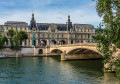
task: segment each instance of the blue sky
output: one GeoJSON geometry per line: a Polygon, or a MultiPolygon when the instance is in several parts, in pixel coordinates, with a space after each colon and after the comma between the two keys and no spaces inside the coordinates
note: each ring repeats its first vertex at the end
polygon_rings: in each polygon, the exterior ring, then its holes
{"type": "Polygon", "coordinates": [[[34,12],[36,21],[38,23],[66,23],[68,14],[70,14],[71,18],[71,21],[74,23],[87,24],[91,24],[97,27],[102,20],[97,14],[95,7],[95,2],[94,2],[91,0],[0,0],[0,25],[2,25],[7,21],[24,21],[29,23],[31,18],[32,11],[34,12]]]}

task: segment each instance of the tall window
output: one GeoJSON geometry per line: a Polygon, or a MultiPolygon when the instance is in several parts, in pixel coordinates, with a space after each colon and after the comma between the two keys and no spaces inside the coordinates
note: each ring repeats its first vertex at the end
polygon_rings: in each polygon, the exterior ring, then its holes
{"type": "Polygon", "coordinates": [[[22,27],[20,27],[20,30],[22,30],[22,27]]]}
{"type": "Polygon", "coordinates": [[[90,38],[90,35],[88,33],[88,38],[90,38]]]}
{"type": "Polygon", "coordinates": [[[26,31],[26,28],[25,29],[26,31]]]}
{"type": "Polygon", "coordinates": [[[8,30],[8,27],[6,27],[6,30],[8,30]]]}
{"type": "Polygon", "coordinates": [[[54,38],[54,34],[52,34],[52,38],[54,38]]]}
{"type": "Polygon", "coordinates": [[[86,32],[86,29],[84,29],[84,32],[86,32]]]}
{"type": "Polygon", "coordinates": [[[93,32],[93,29],[91,29],[91,32],[93,32]]]}
{"type": "Polygon", "coordinates": [[[57,38],[59,38],[59,34],[57,34],[57,38]]]}
{"type": "Polygon", "coordinates": [[[82,33],[82,28],[81,31],[82,33]]]}
{"type": "Polygon", "coordinates": [[[44,32],[42,35],[42,38],[44,38],[44,32]]]}
{"type": "Polygon", "coordinates": [[[8,42],[6,42],[6,45],[8,45],[8,42]]]}
{"type": "Polygon", "coordinates": [[[27,42],[26,39],[24,45],[27,45],[27,42]]]}
{"type": "Polygon", "coordinates": [[[73,38],[73,35],[71,33],[71,38],[73,38]]]}
{"type": "Polygon", "coordinates": [[[17,31],[17,26],[16,29],[17,31]]]}
{"type": "Polygon", "coordinates": [[[83,36],[84,35],[81,35],[81,39],[83,36]]]}
{"type": "Polygon", "coordinates": [[[88,31],[89,33],[89,28],[88,31]]]}
{"type": "Polygon", "coordinates": [[[63,38],[63,32],[62,34],[62,40],[63,38]]]}

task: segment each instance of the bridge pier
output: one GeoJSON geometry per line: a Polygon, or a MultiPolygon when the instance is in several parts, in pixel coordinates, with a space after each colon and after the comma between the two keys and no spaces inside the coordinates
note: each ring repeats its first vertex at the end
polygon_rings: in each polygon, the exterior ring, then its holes
{"type": "Polygon", "coordinates": [[[108,64],[104,64],[104,72],[106,73],[110,73],[115,72],[115,65],[110,66],[110,63],[106,63],[108,64]]]}
{"type": "Polygon", "coordinates": [[[65,58],[65,54],[63,52],[61,55],[61,59],[62,61],[67,60],[65,58]]]}
{"type": "Polygon", "coordinates": [[[61,55],[61,60],[64,61],[66,60],[65,56],[67,55],[65,50],[61,55]]]}

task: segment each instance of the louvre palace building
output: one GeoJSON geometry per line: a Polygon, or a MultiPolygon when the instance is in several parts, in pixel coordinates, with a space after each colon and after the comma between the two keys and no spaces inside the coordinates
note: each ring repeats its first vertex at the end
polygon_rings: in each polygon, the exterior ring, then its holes
{"type": "MultiPolygon", "coordinates": [[[[29,47],[33,46],[38,47],[47,46],[62,45],[69,44],[80,43],[84,43],[95,42],[93,41],[92,40],[92,36],[95,35],[95,29],[93,25],[87,24],[72,24],[71,19],[70,21],[70,17],[68,14],[68,19],[66,23],[65,24],[49,23],[36,23],[36,21],[34,17],[34,14],[32,14],[32,18],[31,19],[30,24],[29,24],[25,22],[13,21],[9,21],[5,22],[5,24],[4,25],[0,25],[0,29],[6,34],[9,29],[12,29],[20,31],[21,30],[27,32],[28,36],[28,39],[23,42],[22,46],[25,47],[29,47]]],[[[4,45],[9,46],[10,46],[10,41],[8,38],[8,42],[4,45]]]]}

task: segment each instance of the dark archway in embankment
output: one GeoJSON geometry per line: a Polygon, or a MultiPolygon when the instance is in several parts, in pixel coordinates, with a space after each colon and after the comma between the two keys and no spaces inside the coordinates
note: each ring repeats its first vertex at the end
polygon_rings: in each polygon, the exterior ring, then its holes
{"type": "Polygon", "coordinates": [[[39,49],[38,53],[41,54],[43,54],[43,50],[41,49],[39,49]]]}

